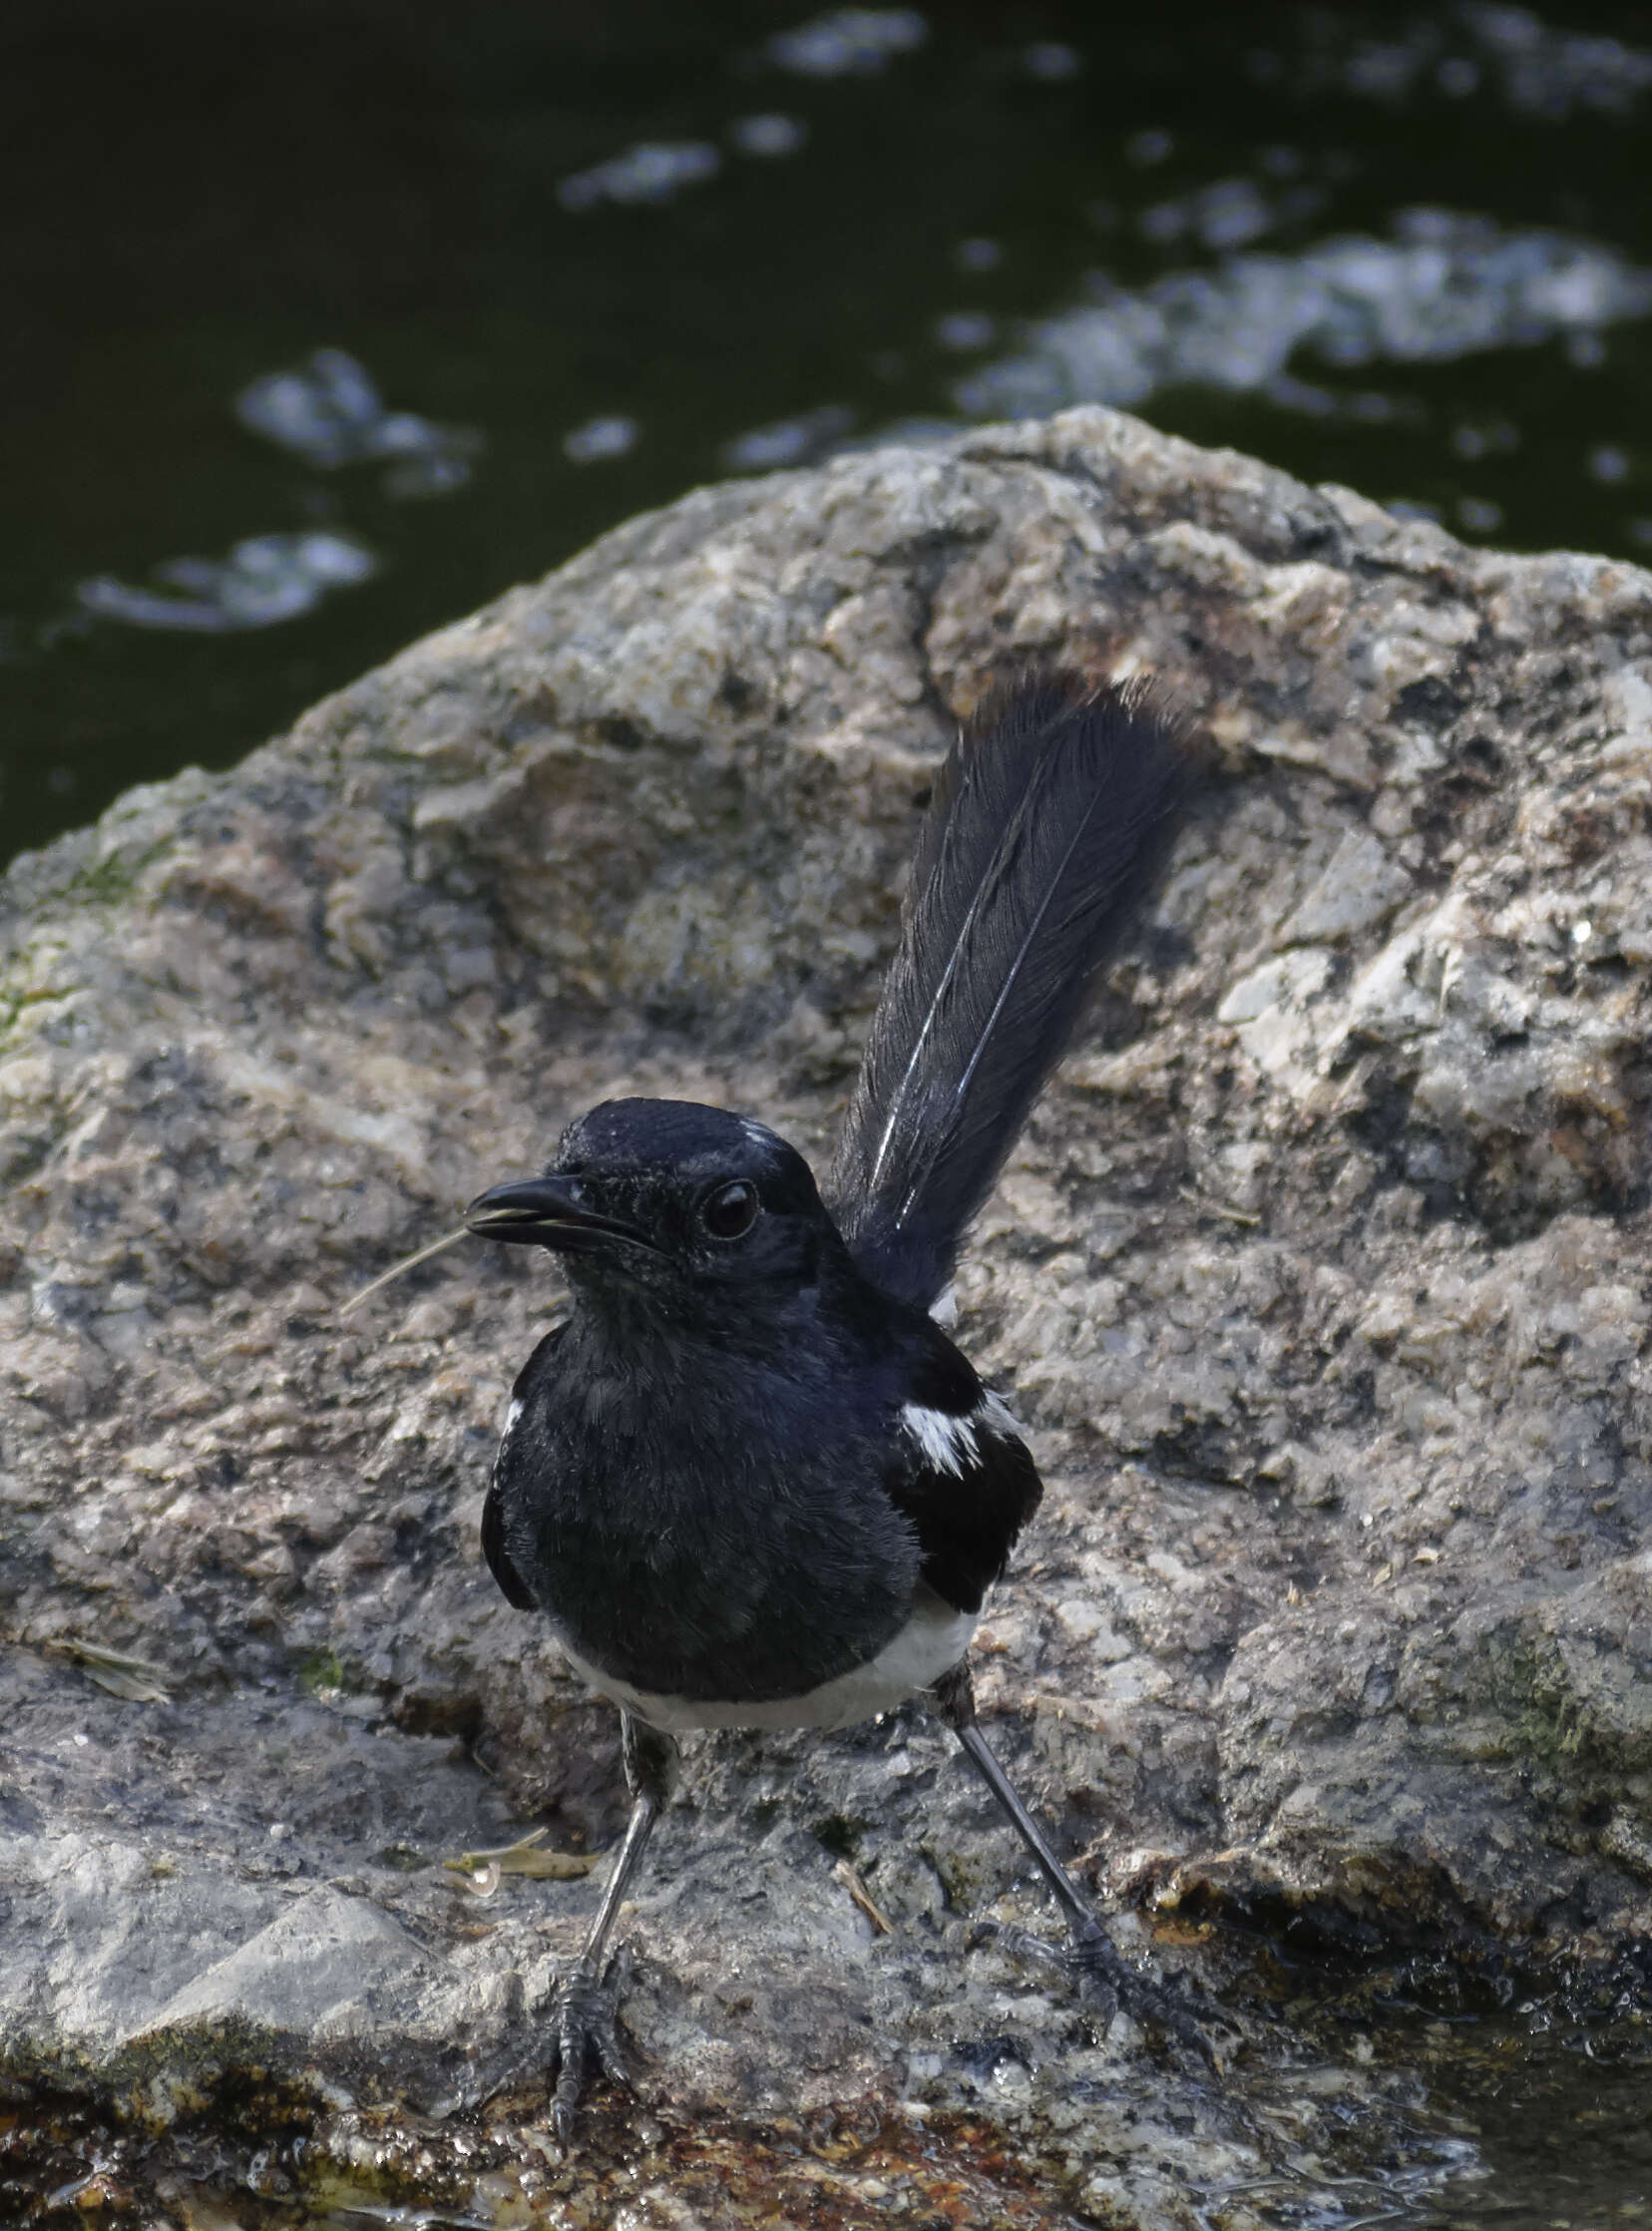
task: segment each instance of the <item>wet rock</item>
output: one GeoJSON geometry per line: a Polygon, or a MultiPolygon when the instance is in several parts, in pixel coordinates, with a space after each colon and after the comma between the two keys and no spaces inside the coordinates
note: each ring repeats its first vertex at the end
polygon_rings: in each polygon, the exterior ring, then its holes
{"type": "MultiPolygon", "coordinates": [[[[440,2117],[517,2067],[602,1881],[505,1881],[486,1899],[441,1860],[510,1843],[536,1820],[572,1849],[602,1844],[620,1817],[615,1729],[481,1567],[476,1519],[507,1384],[558,1304],[553,1272],[503,1250],[450,1253],[341,1326],[333,1305],[493,1179],[541,1160],[566,1117],[607,1093],[652,1091],[749,1107],[820,1156],[854,1070],[923,793],[954,721],[1001,675],[1041,660],[1160,671],[1211,735],[1216,770],[1153,911],[1008,1172],[960,1283],[962,1339],[1032,1431],[1049,1499],[981,1631],[979,1688],[996,1734],[1134,1946],[1218,1982],[1239,1957],[1222,1915],[1340,1917],[1380,1953],[1507,1945],[1605,1958],[1652,1927],[1646,1230],[1652,577],[1620,563],[1478,554],[1362,501],[1093,411],[694,494],[364,677],[238,769],[131,792],[99,825],[19,862],[0,891],[0,1583],[6,1632],[0,2033],[9,2067],[164,2114],[252,2065],[353,2115],[390,2096],[440,2117]]],[[[1357,2059],[1325,2061],[1253,2005],[1250,2060],[1215,2088],[966,1943],[972,1917],[1040,1915],[1013,1847],[933,1726],[911,1711],[827,1742],[724,1736],[699,1743],[637,1894],[631,2029],[661,2130],[779,2130],[786,2115],[983,2117],[1032,2189],[1130,2220],[1176,2221],[1363,2121],[1397,2145],[1405,2089],[1357,2059]],[[881,1936],[835,1871],[845,1860],[894,1929],[881,1936]]]]}

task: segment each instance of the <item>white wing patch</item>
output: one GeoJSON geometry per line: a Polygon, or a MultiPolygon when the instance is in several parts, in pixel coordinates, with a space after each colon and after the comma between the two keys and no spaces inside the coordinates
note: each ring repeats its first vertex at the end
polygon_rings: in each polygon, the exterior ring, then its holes
{"type": "Polygon", "coordinates": [[[962,1477],[965,1464],[979,1461],[979,1447],[976,1435],[976,1423],[983,1416],[980,1410],[964,1416],[908,1404],[901,1409],[900,1420],[903,1429],[915,1439],[930,1465],[938,1470],[962,1477]]]}
{"type": "Polygon", "coordinates": [[[929,1464],[937,1470],[961,1478],[966,1465],[981,1462],[981,1433],[1020,1440],[1024,1429],[998,1394],[985,1389],[980,1403],[971,1412],[961,1415],[909,1404],[900,1413],[900,1425],[915,1440],[929,1464]]]}

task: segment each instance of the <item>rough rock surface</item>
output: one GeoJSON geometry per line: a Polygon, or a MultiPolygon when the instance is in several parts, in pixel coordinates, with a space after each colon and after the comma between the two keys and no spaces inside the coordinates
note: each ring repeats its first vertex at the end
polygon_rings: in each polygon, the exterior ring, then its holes
{"type": "MultiPolygon", "coordinates": [[[[1647,1391],[1647,965],[1652,956],[1652,576],[1616,562],[1476,553],[1364,502],[1093,411],[695,494],[368,675],[232,773],[143,789],[0,885],[0,1615],[4,1618],[0,2035],[9,2067],[166,2112],[252,2064],[333,2100],[402,2094],[433,2115],[475,2096],[524,2046],[597,1885],[509,1878],[484,1902],[438,1862],[548,1824],[554,1844],[595,1847],[620,1818],[616,1730],[480,1566],[476,1519],[506,1385],[557,1301],[550,1267],[481,1246],[447,1255],[341,1327],[334,1304],[494,1178],[535,1165],[570,1113],[620,1090],[744,1106],[822,1153],[890,944],[917,804],[956,714],[1029,661],[1157,669],[1206,725],[1217,768],[1159,900],[986,1214],[962,1287],[962,1340],[1032,1427],[1049,1499],[982,1633],[978,1686],[1001,1743],[1101,1887],[1189,1941],[1226,1907],[1351,1915],[1373,1943],[1469,1948],[1490,1938],[1605,1955],[1652,1929],[1652,1428],[1647,1391]]],[[[660,2114],[946,2113],[975,2101],[1010,2138],[1002,2220],[1175,2220],[1329,2144],[1352,2099],[1375,2128],[1395,2102],[1358,2056],[1303,2071],[1268,2025],[1228,2086],[1159,2065],[964,1939],[972,1913],[1038,1914],[1012,1847],[932,1726],[913,1711],[825,1743],[729,1736],[700,1743],[637,1896],[630,2025],[660,2114]],[[877,1937],[833,1868],[847,1857],[894,1928],[877,1937]]]]}

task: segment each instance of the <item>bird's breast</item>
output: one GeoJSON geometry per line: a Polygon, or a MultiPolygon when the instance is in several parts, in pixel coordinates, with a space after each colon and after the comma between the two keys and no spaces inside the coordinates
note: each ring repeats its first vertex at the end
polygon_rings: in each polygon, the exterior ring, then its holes
{"type": "MultiPolygon", "coordinates": [[[[508,1560],[586,1677],[657,1725],[835,1724],[841,1711],[860,1718],[847,1690],[796,1719],[771,1715],[872,1665],[914,1619],[920,1562],[915,1535],[884,1489],[885,1439],[851,1402],[815,1403],[780,1385],[719,1389],[714,1372],[664,1391],[557,1371],[520,1388],[495,1467],[494,1491],[508,1560]],[[677,1708],[718,1717],[669,1717],[677,1708]]],[[[922,1620],[913,1644],[925,1666],[940,1644],[922,1620]]],[[[897,1683],[906,1695],[914,1682],[888,1666],[872,1685],[897,1683]]]]}

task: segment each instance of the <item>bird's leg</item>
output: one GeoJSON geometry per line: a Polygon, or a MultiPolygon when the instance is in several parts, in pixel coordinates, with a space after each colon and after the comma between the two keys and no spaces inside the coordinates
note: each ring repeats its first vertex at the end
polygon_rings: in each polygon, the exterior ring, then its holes
{"type": "Polygon", "coordinates": [[[1121,2008],[1144,2025],[1178,2039],[1214,2066],[1214,2053],[1192,2004],[1126,1963],[1057,1856],[1043,1831],[1026,1807],[977,1723],[972,1679],[967,1662],[960,1661],[930,1690],[938,1716],[949,1726],[1016,1829],[1068,1920],[1070,1942],[1063,1952],[1022,1929],[988,1925],[984,1932],[1011,1954],[1075,1980],[1097,2000],[1105,2022],[1121,2008]]]}
{"type": "Polygon", "coordinates": [[[618,2007],[629,1974],[629,1947],[622,1946],[604,1967],[607,1943],[627,1888],[639,1864],[653,1826],[669,1796],[675,1777],[677,1753],[671,1738],[622,1711],[621,1721],[623,1765],[634,1805],[586,1944],[557,1991],[552,2058],[556,2079],[553,2112],[559,2138],[565,2147],[571,2142],[579,2096],[590,2056],[594,2053],[604,2073],[615,2083],[630,2085],[616,2033],[618,2007]]]}

